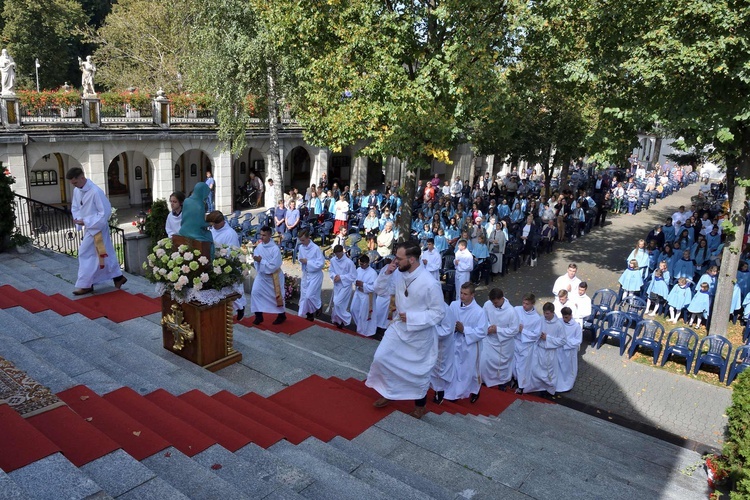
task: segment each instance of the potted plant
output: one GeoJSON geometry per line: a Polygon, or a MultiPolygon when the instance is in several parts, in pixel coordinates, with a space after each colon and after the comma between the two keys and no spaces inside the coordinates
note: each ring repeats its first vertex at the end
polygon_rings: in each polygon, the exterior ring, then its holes
{"type": "Polygon", "coordinates": [[[10,238],[10,244],[15,247],[17,252],[20,254],[25,254],[31,252],[33,239],[27,236],[16,230],[10,238]]]}

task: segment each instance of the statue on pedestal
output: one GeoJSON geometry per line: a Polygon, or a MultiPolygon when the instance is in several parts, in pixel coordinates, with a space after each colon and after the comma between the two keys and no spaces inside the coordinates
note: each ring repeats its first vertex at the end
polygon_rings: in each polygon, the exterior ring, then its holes
{"type": "Polygon", "coordinates": [[[8,54],[7,49],[3,49],[0,53],[0,72],[2,83],[2,96],[14,96],[15,80],[15,73],[16,65],[12,57],[8,54]]]}
{"type": "Polygon", "coordinates": [[[96,72],[96,67],[92,60],[92,56],[87,56],[85,61],[78,57],[79,67],[82,72],[82,79],[83,97],[96,97],[96,93],[94,89],[94,76],[96,72]]]}
{"type": "Polygon", "coordinates": [[[208,195],[209,189],[205,182],[200,182],[195,185],[192,195],[183,202],[182,218],[182,222],[179,235],[195,240],[209,242],[211,243],[211,252],[210,259],[213,260],[213,237],[211,233],[208,229],[208,224],[205,219],[206,209],[205,200],[208,195]]]}

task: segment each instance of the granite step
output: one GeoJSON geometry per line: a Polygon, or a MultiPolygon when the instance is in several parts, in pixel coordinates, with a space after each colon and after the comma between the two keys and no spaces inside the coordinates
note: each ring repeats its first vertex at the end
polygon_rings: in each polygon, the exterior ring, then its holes
{"type": "Polygon", "coordinates": [[[49,388],[55,393],[76,385],[75,380],[31,349],[20,342],[4,333],[0,332],[0,356],[10,361],[18,368],[24,371],[32,378],[41,384],[49,388]]]}
{"type": "Polygon", "coordinates": [[[31,497],[10,478],[4,471],[0,469],[0,500],[31,500],[31,497]]]}
{"type": "Polygon", "coordinates": [[[310,438],[299,444],[298,448],[319,459],[368,484],[372,487],[394,498],[417,500],[426,500],[433,497],[377,468],[372,466],[357,456],[351,455],[340,449],[314,438],[310,438]]]}
{"type": "Polygon", "coordinates": [[[33,499],[38,500],[58,500],[62,498],[89,498],[106,499],[112,497],[105,493],[102,488],[81,470],[72,464],[60,454],[56,453],[9,473],[8,477],[33,499]]]}
{"type": "Polygon", "coordinates": [[[371,500],[386,500],[392,497],[374,488],[362,481],[304,451],[301,447],[292,445],[286,441],[282,441],[267,449],[278,457],[291,464],[303,470],[317,480],[300,493],[307,498],[325,500],[342,500],[356,498],[367,498],[371,500]]]}
{"type": "Polygon", "coordinates": [[[268,450],[264,449],[253,443],[250,443],[233,453],[251,465],[258,475],[267,481],[273,481],[296,493],[300,493],[318,480],[317,478],[301,468],[288,461],[268,450]]]}

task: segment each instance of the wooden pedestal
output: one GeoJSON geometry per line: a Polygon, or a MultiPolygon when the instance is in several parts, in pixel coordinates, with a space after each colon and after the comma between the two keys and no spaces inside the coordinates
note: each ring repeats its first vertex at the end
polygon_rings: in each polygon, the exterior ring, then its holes
{"type": "Polygon", "coordinates": [[[240,296],[235,293],[217,304],[209,305],[191,302],[181,304],[173,300],[169,294],[163,294],[162,302],[163,347],[168,350],[194,363],[211,371],[217,371],[242,359],[242,354],[233,349],[233,301],[240,296]]]}

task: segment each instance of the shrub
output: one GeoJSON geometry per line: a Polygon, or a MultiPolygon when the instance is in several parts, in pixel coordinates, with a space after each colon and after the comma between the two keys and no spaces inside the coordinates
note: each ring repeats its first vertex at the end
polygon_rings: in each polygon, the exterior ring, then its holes
{"type": "Polygon", "coordinates": [[[152,247],[157,246],[159,241],[167,237],[165,226],[168,215],[170,210],[165,199],[156,199],[153,203],[147,215],[146,221],[145,232],[147,235],[151,237],[152,247]]]}
{"type": "Polygon", "coordinates": [[[723,453],[729,469],[730,477],[735,486],[731,494],[731,498],[750,498],[750,370],[740,374],[733,385],[732,405],[727,409],[728,422],[723,453]]]}

